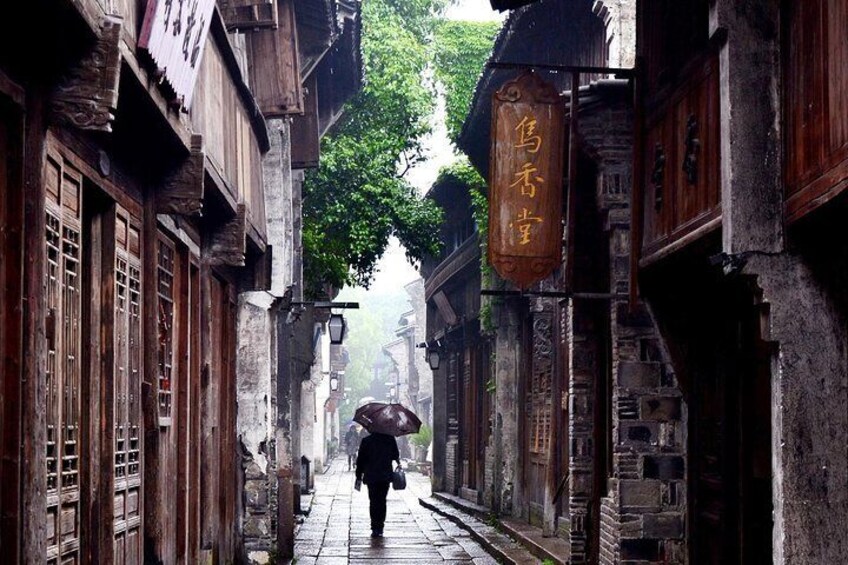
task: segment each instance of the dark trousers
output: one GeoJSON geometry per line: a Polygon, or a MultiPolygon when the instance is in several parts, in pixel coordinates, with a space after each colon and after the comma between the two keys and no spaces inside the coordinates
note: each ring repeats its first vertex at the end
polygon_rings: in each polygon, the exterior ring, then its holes
{"type": "Polygon", "coordinates": [[[379,482],[368,484],[368,488],[370,507],[371,529],[379,533],[382,533],[386,516],[386,498],[389,490],[390,482],[379,482]]]}

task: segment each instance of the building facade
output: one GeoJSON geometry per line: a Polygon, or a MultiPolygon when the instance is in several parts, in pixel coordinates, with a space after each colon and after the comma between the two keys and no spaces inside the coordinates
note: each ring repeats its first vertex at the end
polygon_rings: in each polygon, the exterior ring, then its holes
{"type": "MultiPolygon", "coordinates": [[[[572,563],[828,563],[845,561],[848,549],[838,531],[845,529],[848,500],[846,325],[845,182],[844,98],[845,46],[839,28],[848,20],[843,0],[821,1],[802,8],[779,2],[633,2],[539,2],[512,11],[496,43],[491,62],[519,62],[531,67],[557,66],[567,76],[575,65],[636,68],[631,72],[583,73],[577,98],[553,76],[579,143],[565,186],[563,268],[523,294],[497,292],[469,311],[458,296],[480,293],[475,268],[459,277],[460,253],[440,258],[426,278],[433,324],[428,327],[428,344],[451,355],[451,331],[464,337],[455,361],[435,372],[435,488],[482,504],[508,520],[537,524],[540,534],[568,541],[551,557],[572,563]],[[610,50],[593,59],[585,53],[595,34],[590,14],[603,21],[610,50]],[[468,318],[492,330],[478,345],[468,344],[468,318]],[[580,46],[558,46],[570,25],[579,26],[580,46]],[[494,356],[475,378],[474,361],[487,346],[494,356]],[[467,394],[466,382],[481,384],[490,378],[487,395],[467,394]],[[489,409],[483,430],[467,427],[489,409]],[[434,297],[442,288],[456,316],[434,297]]],[[[488,96],[520,71],[491,66],[484,72],[459,144],[482,175],[489,173],[488,96]]],[[[457,229],[472,216],[457,194],[443,199],[448,211],[446,229],[457,229]]],[[[511,290],[497,279],[482,279],[484,289],[511,290]]],[[[477,244],[468,236],[469,256],[477,244]]]]}
{"type": "MultiPolygon", "coordinates": [[[[278,320],[287,321],[286,291],[298,284],[296,224],[298,200],[289,165],[293,147],[313,140],[291,134],[290,115],[306,116],[297,37],[317,2],[267,1],[243,11],[241,2],[133,2],[86,0],[76,2],[29,2],[2,7],[3,23],[42,21],[40,33],[6,34],[0,42],[0,297],[2,357],[2,494],[0,500],[4,561],[35,563],[193,563],[247,560],[258,538],[262,551],[290,552],[293,513],[291,471],[297,451],[277,419],[290,420],[290,398],[275,391],[277,374],[290,389],[290,355],[285,371],[278,371],[280,344],[270,338],[278,320]],[[255,516],[274,510],[270,531],[255,516]],[[278,547],[277,526],[290,528],[278,547]]],[[[326,7],[329,20],[337,29],[328,46],[345,35],[335,4],[326,7]]],[[[344,93],[335,93],[331,106],[338,105],[344,93]]]]}

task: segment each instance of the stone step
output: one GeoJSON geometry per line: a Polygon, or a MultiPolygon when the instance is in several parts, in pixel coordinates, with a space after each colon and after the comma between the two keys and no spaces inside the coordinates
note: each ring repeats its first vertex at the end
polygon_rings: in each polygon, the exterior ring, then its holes
{"type": "Polygon", "coordinates": [[[476,541],[501,562],[510,565],[539,565],[541,561],[522,546],[493,526],[439,498],[433,497],[419,498],[420,505],[445,517],[470,534],[476,541]]]}

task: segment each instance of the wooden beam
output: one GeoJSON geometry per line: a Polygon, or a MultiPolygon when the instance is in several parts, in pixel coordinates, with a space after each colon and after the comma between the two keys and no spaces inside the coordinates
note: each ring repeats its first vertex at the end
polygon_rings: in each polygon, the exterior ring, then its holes
{"type": "Polygon", "coordinates": [[[234,266],[239,267],[245,265],[246,240],[247,229],[246,208],[245,204],[239,203],[237,209],[236,216],[222,223],[211,233],[206,253],[205,263],[216,266],[234,266]]]}
{"type": "Polygon", "coordinates": [[[113,111],[117,108],[121,62],[120,49],[122,22],[120,17],[108,16],[101,23],[100,35],[93,50],[74,67],[72,68],[53,94],[52,107],[53,118],[57,123],[70,125],[79,129],[112,132],[113,111]]]}
{"type": "Polygon", "coordinates": [[[191,152],[161,186],[156,198],[156,214],[174,214],[186,216],[201,216],[204,196],[205,162],[205,153],[203,149],[201,135],[192,135],[191,152]]]}

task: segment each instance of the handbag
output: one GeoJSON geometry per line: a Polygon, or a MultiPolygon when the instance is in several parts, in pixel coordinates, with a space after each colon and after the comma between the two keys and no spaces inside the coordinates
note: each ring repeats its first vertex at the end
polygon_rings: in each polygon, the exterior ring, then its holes
{"type": "Polygon", "coordinates": [[[399,464],[392,474],[392,486],[394,490],[404,490],[406,487],[406,479],[405,474],[401,466],[399,464]]]}

